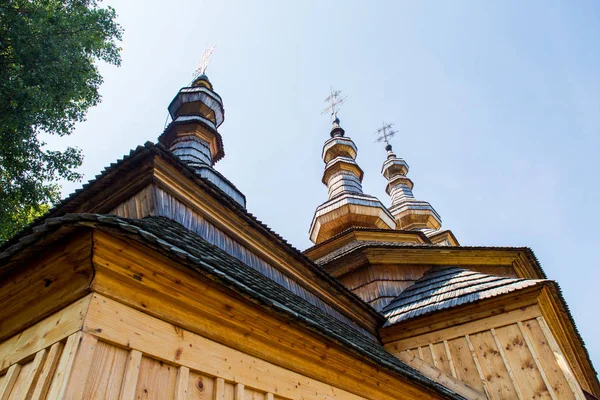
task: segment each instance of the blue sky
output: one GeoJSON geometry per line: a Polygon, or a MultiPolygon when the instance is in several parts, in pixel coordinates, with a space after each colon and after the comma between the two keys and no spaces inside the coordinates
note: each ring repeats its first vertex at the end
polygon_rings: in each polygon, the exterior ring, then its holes
{"type": "MultiPolygon", "coordinates": [[[[401,2],[315,1],[296,2],[196,1],[111,1],[125,30],[122,68],[101,65],[103,103],[91,110],[72,136],[50,141],[53,146],[75,145],[82,148],[86,157],[81,171],[87,180],[140,143],[156,140],[164,126],[167,106],[179,88],[188,84],[206,44],[218,44],[207,74],[225,103],[226,119],[220,130],[224,139],[226,158],[215,166],[246,194],[250,211],[301,250],[309,246],[308,230],[315,207],[326,199],[327,191],[320,181],[323,169],[321,146],[328,137],[331,120],[321,112],[330,85],[341,90],[349,97],[339,115],[343,127],[359,148],[357,161],[365,172],[364,190],[389,204],[380,170],[386,154],[382,145],[374,143],[374,131],[385,121],[394,123],[399,132],[393,142],[395,152],[409,163],[416,197],[430,202],[442,216],[444,227],[452,230],[463,245],[528,246],[534,250],[549,277],[559,282],[596,366],[600,366],[600,324],[596,307],[599,276],[597,227],[600,221],[596,208],[599,203],[598,152],[600,145],[600,2],[504,1],[401,2]]],[[[64,195],[71,192],[81,184],[64,184],[64,195]]]]}

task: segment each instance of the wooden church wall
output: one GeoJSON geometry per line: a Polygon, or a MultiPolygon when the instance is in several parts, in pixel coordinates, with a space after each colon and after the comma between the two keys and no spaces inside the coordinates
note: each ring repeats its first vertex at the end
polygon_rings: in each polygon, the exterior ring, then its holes
{"type": "Polygon", "coordinates": [[[414,358],[420,359],[476,389],[484,392],[492,399],[585,399],[583,392],[537,306],[532,306],[497,316],[386,344],[386,348],[407,362],[414,358]]]}
{"type": "MultiPolygon", "coordinates": [[[[197,275],[166,257],[133,241],[114,237],[104,232],[90,231],[83,236],[79,231],[75,238],[70,237],[65,249],[86,240],[94,244],[87,248],[88,260],[84,264],[93,269],[93,279],[79,299],[31,324],[0,342],[0,399],[117,398],[177,399],[182,398],[217,399],[397,399],[398,393],[407,399],[438,399],[435,394],[372,364],[339,345],[267,310],[231,291],[197,275]],[[161,393],[155,392],[160,385],[161,393]]],[[[67,267],[62,273],[69,279],[71,269],[67,267]]],[[[25,272],[43,267],[31,265],[25,272]]]]}
{"type": "Polygon", "coordinates": [[[92,294],[30,328],[0,345],[0,357],[2,364],[0,379],[0,399],[166,399],[224,400],[327,399],[361,399],[363,398],[219,344],[155,318],[100,295],[92,294]],[[86,313],[85,321],[79,320],[79,329],[72,316],[86,313]],[[51,344],[57,337],[61,339],[51,344]]]}

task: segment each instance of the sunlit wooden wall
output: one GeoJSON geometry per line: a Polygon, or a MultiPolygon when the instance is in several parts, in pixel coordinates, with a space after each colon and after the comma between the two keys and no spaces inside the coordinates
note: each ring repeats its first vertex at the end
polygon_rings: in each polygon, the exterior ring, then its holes
{"type": "Polygon", "coordinates": [[[583,392],[539,310],[536,305],[526,309],[458,326],[390,343],[385,346],[400,358],[409,361],[413,358],[420,359],[474,388],[483,392],[492,399],[585,399],[583,392]],[[524,318],[511,318],[519,313],[524,318]]]}
{"type": "Polygon", "coordinates": [[[209,400],[335,399],[357,400],[361,397],[220,344],[97,294],[91,294],[0,344],[0,399],[204,399],[209,400]],[[86,317],[80,323],[80,330],[71,333],[77,319],[83,312],[86,317]]]}

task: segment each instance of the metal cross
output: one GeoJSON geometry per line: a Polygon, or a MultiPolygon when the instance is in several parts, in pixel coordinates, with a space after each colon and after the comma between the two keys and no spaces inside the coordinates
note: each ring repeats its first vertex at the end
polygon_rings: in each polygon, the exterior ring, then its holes
{"type": "Polygon", "coordinates": [[[340,90],[335,90],[330,86],[330,93],[328,97],[324,101],[329,105],[323,110],[322,114],[330,113],[333,117],[333,119],[337,118],[337,113],[341,107],[347,97],[347,96],[342,97],[340,90]]]}
{"type": "Polygon", "coordinates": [[[389,144],[389,140],[393,137],[394,137],[397,132],[398,134],[398,131],[392,129],[392,128],[394,124],[392,123],[383,123],[381,128],[379,128],[376,132],[377,135],[379,135],[376,140],[376,142],[385,142],[388,146],[389,144]]]}
{"type": "Polygon", "coordinates": [[[193,74],[193,79],[195,79],[206,72],[207,69],[210,62],[210,58],[212,54],[213,54],[216,47],[216,45],[211,46],[213,47],[206,48],[206,46],[200,62],[193,74]]]}

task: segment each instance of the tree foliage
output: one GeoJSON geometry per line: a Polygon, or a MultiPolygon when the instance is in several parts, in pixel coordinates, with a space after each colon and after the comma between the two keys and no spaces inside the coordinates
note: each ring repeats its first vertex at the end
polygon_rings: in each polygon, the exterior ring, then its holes
{"type": "Polygon", "coordinates": [[[59,181],[63,179],[72,181],[81,179],[76,169],[83,162],[80,149],[70,147],[62,151],[48,150],[39,136],[43,133],[64,136],[72,132],[76,123],[84,120],[87,110],[101,101],[98,90],[102,80],[96,65],[97,60],[120,66],[120,48],[116,45],[122,36],[122,29],[116,21],[116,11],[110,7],[102,8],[93,0],[0,0],[0,135],[0,241],[5,240],[59,199],[59,181]]]}

